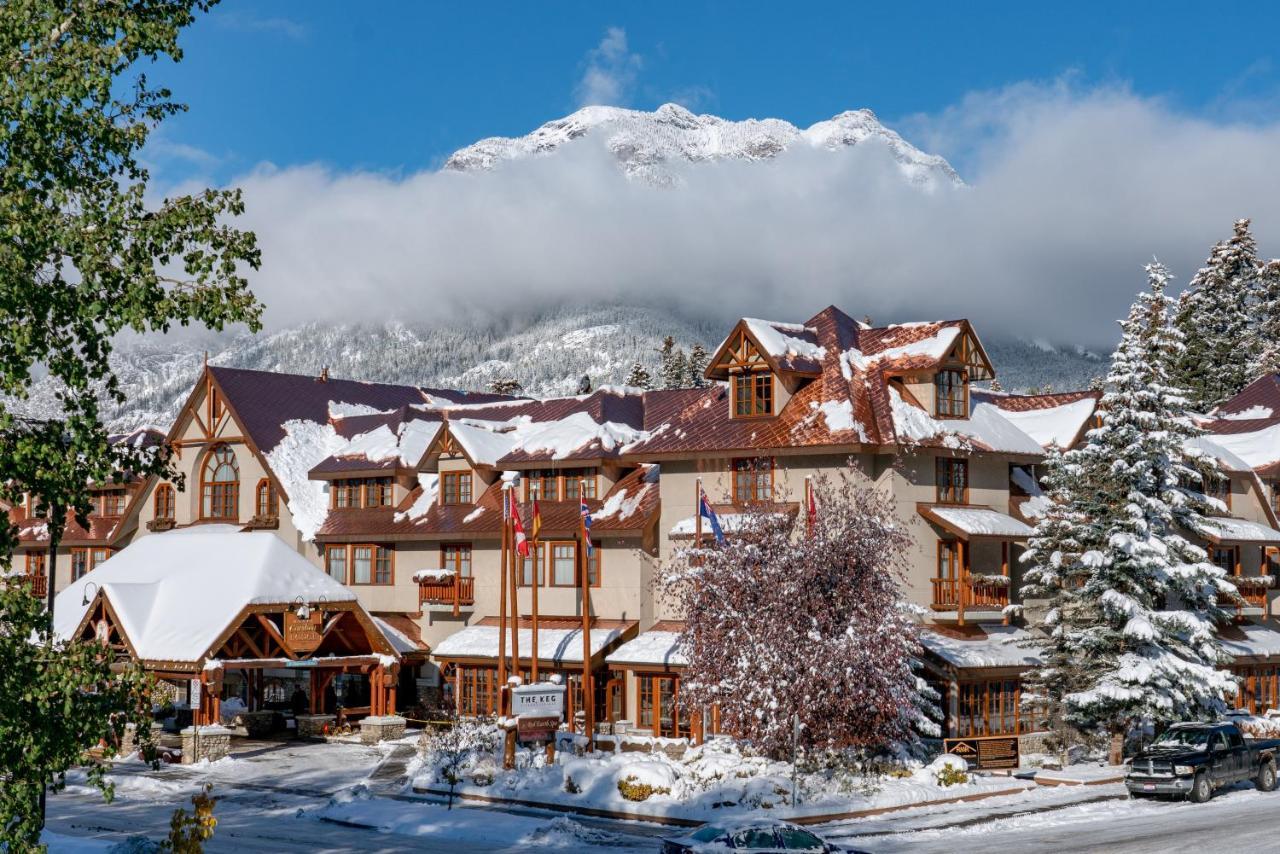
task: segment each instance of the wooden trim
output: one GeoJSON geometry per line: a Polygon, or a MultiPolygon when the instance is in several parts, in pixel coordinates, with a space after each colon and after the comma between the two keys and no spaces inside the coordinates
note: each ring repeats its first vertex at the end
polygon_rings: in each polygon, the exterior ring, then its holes
{"type": "Polygon", "coordinates": [[[969,417],[970,403],[970,381],[967,367],[943,366],[934,375],[933,385],[934,403],[934,417],[941,419],[965,419],[969,417]],[[962,388],[962,412],[958,414],[942,411],[941,405],[943,398],[940,392],[940,378],[946,373],[954,373],[960,375],[962,388]]]}
{"type": "Polygon", "coordinates": [[[476,503],[475,483],[474,474],[471,470],[465,471],[452,471],[440,473],[439,506],[466,506],[476,503]],[[459,501],[451,502],[446,500],[448,492],[446,482],[451,479],[457,479],[459,501]],[[461,500],[462,491],[461,487],[464,478],[467,483],[470,500],[461,500]]]}
{"type": "Polygon", "coordinates": [[[777,405],[777,375],[765,366],[737,369],[735,373],[731,373],[728,380],[730,388],[730,418],[737,420],[773,418],[778,414],[777,405]],[[756,379],[767,374],[769,379],[768,412],[755,412],[755,402],[758,397],[756,390],[756,379]],[[741,379],[747,380],[750,386],[749,413],[738,413],[739,394],[738,386],[741,379]]]}
{"type": "Polygon", "coordinates": [[[210,446],[208,450],[199,462],[199,491],[197,495],[198,507],[196,517],[203,521],[232,521],[238,523],[240,516],[240,466],[233,447],[225,442],[219,442],[210,446]],[[205,487],[216,485],[225,488],[230,487],[235,500],[234,516],[205,514],[205,487]],[[220,449],[225,449],[230,452],[235,468],[236,479],[232,481],[208,481],[210,463],[215,459],[220,449]]]}
{"type": "Polygon", "coordinates": [[[457,577],[470,577],[475,578],[474,549],[472,542],[454,541],[439,543],[439,557],[441,569],[452,569],[457,577]],[[460,563],[455,561],[455,566],[450,566],[446,558],[446,549],[466,549],[469,574],[465,576],[460,572],[460,563]]]}
{"type": "MultiPolygon", "coordinates": [[[[729,473],[731,490],[734,506],[740,506],[774,503],[774,496],[776,492],[776,466],[774,456],[757,456],[755,457],[735,457],[729,459],[729,473]],[[758,464],[767,461],[768,465],[769,479],[769,494],[767,498],[762,498],[757,494],[744,502],[738,494],[737,485],[738,463],[745,463],[758,464]]],[[[751,482],[751,489],[753,493],[757,492],[757,485],[754,477],[751,482]]],[[[752,471],[757,472],[762,470],[764,466],[758,466],[752,471]]]]}
{"type": "Polygon", "coordinates": [[[546,559],[545,570],[548,583],[546,586],[570,589],[578,587],[578,568],[580,557],[578,553],[578,540],[548,540],[544,542],[546,550],[546,559]],[[555,546],[565,546],[573,548],[573,559],[574,571],[571,580],[567,583],[560,583],[555,580],[554,563],[554,550],[555,546]]]}
{"type": "Polygon", "coordinates": [[[153,518],[160,519],[176,520],[176,490],[172,483],[165,481],[157,484],[154,489],[152,497],[153,509],[153,518]],[[160,501],[161,495],[167,495],[168,513],[161,513],[160,501]]]}
{"type": "Polygon", "coordinates": [[[395,586],[395,548],[384,544],[365,542],[359,542],[340,545],[331,545],[325,547],[325,571],[328,575],[328,555],[331,550],[346,549],[346,572],[347,580],[343,583],[351,587],[382,587],[395,586]],[[355,560],[354,551],[358,548],[368,548],[373,549],[370,568],[370,580],[366,582],[359,582],[355,580],[355,560]],[[390,570],[390,579],[385,582],[376,581],[378,549],[385,550],[389,556],[390,570]]]}
{"type": "Polygon", "coordinates": [[[275,492],[274,485],[270,478],[263,477],[259,480],[254,490],[254,515],[270,518],[279,518],[279,496],[275,492]],[[264,503],[262,499],[262,495],[264,488],[269,491],[267,506],[264,513],[264,503]]]}

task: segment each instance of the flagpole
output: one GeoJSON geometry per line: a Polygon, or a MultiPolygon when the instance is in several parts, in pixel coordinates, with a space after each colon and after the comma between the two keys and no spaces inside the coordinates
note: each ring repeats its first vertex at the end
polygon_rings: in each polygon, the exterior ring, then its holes
{"type": "MultiPolygon", "coordinates": [[[[532,645],[531,662],[531,678],[534,683],[538,683],[539,632],[538,591],[540,582],[538,560],[538,550],[540,546],[535,536],[529,542],[531,570],[532,645]]],[[[535,500],[533,515],[530,532],[534,533],[538,525],[538,516],[535,500]]]]}
{"type": "Polygon", "coordinates": [[[701,512],[702,498],[702,481],[700,477],[695,479],[695,547],[700,549],[702,544],[702,516],[701,512]]]}
{"type": "Polygon", "coordinates": [[[590,623],[590,589],[587,551],[588,537],[584,519],[580,521],[579,534],[583,544],[579,551],[581,563],[581,586],[583,653],[582,692],[585,717],[585,734],[588,739],[588,749],[593,749],[594,707],[590,668],[591,664],[590,623]]]}
{"type": "Polygon", "coordinates": [[[805,476],[805,506],[806,530],[807,536],[812,537],[813,533],[813,516],[812,509],[813,505],[812,480],[811,476],[805,476]]]}
{"type": "Polygon", "coordinates": [[[512,529],[512,533],[508,538],[509,547],[511,551],[510,562],[511,571],[509,581],[512,606],[512,676],[521,677],[521,669],[519,659],[519,617],[517,575],[518,557],[515,550],[514,519],[515,514],[519,512],[515,499],[514,487],[508,487],[510,514],[507,524],[512,529]]]}
{"type": "Polygon", "coordinates": [[[507,542],[508,528],[506,520],[507,505],[504,491],[503,516],[501,536],[500,581],[500,614],[498,654],[498,675],[499,715],[507,715],[506,695],[506,625],[507,607],[506,603],[507,581],[507,542]]]}

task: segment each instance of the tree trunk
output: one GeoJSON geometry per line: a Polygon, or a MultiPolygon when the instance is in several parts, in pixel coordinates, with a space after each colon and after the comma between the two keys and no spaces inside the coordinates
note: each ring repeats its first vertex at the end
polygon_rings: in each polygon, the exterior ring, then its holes
{"type": "Polygon", "coordinates": [[[1111,735],[1108,761],[1110,765],[1119,765],[1123,763],[1123,751],[1125,739],[1123,731],[1113,731],[1111,735]]]}

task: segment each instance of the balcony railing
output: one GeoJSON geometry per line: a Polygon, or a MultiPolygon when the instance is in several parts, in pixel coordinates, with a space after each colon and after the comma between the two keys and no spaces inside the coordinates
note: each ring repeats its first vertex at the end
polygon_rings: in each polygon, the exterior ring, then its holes
{"type": "Polygon", "coordinates": [[[451,579],[436,580],[432,579],[425,579],[419,582],[420,604],[453,606],[455,610],[460,606],[469,606],[474,604],[474,578],[455,576],[451,579]]]}
{"type": "Polygon", "coordinates": [[[48,588],[48,579],[46,575],[28,575],[26,578],[31,590],[31,594],[39,598],[43,598],[47,596],[48,588]]]}
{"type": "Polygon", "coordinates": [[[1229,579],[1234,585],[1246,604],[1242,606],[1237,602],[1220,597],[1220,604],[1227,607],[1235,606],[1239,609],[1244,607],[1261,609],[1265,614],[1268,604],[1268,594],[1272,587],[1272,576],[1233,576],[1229,579]]]}
{"type": "Polygon", "coordinates": [[[959,610],[961,606],[965,608],[988,609],[1002,609],[1009,604],[1009,590],[1008,583],[998,583],[979,578],[958,579],[954,578],[933,578],[933,610],[959,610]]]}

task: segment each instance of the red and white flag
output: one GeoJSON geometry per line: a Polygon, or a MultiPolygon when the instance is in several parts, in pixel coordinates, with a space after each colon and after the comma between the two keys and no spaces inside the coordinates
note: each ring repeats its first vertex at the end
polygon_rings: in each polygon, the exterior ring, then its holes
{"type": "Polygon", "coordinates": [[[530,548],[527,536],[523,526],[517,504],[514,495],[510,495],[510,507],[515,543],[515,549],[521,557],[528,557],[530,553],[530,548]]]}

